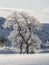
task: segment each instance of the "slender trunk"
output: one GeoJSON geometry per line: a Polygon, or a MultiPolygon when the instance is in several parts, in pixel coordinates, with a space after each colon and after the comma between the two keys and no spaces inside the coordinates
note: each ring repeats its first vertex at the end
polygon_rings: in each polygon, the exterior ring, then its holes
{"type": "Polygon", "coordinates": [[[20,49],[20,54],[22,54],[22,44],[21,42],[20,49]]]}
{"type": "Polygon", "coordinates": [[[28,42],[27,44],[26,51],[28,55],[29,51],[28,42]]]}

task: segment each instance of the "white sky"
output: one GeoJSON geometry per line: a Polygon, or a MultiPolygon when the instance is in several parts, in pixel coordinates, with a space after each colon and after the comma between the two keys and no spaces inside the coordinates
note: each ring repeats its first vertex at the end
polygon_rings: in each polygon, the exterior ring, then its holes
{"type": "MultiPolygon", "coordinates": [[[[13,8],[24,9],[32,11],[33,16],[37,18],[41,23],[44,22],[49,23],[49,0],[0,0],[0,7],[3,8],[13,8]]],[[[0,12],[1,14],[2,12],[3,11],[0,12]]]]}

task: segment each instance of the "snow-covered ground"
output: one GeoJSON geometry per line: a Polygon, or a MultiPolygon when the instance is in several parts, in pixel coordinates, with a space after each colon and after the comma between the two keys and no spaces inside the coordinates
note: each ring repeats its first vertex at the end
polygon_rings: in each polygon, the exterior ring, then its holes
{"type": "Polygon", "coordinates": [[[0,65],[49,65],[49,54],[35,54],[27,55],[23,54],[25,55],[15,54],[10,54],[4,55],[6,54],[1,55],[0,53],[0,65]]]}

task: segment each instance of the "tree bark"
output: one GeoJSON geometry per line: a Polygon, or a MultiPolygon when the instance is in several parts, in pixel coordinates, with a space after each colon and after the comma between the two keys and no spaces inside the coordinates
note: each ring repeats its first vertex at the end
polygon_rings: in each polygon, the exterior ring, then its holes
{"type": "Polygon", "coordinates": [[[20,54],[22,54],[22,44],[21,42],[20,49],[20,54]]]}

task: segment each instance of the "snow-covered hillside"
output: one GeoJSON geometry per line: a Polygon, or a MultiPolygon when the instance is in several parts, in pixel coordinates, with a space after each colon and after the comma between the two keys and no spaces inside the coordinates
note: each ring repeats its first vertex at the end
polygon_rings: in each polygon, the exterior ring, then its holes
{"type": "MultiPolygon", "coordinates": [[[[46,45],[48,40],[49,42],[49,23],[41,23],[42,27],[42,30],[34,30],[33,32],[38,35],[42,42],[42,46],[44,47],[45,46],[46,48],[45,43],[46,45]]],[[[49,47],[48,46],[48,48],[49,48],[49,47]]]]}

